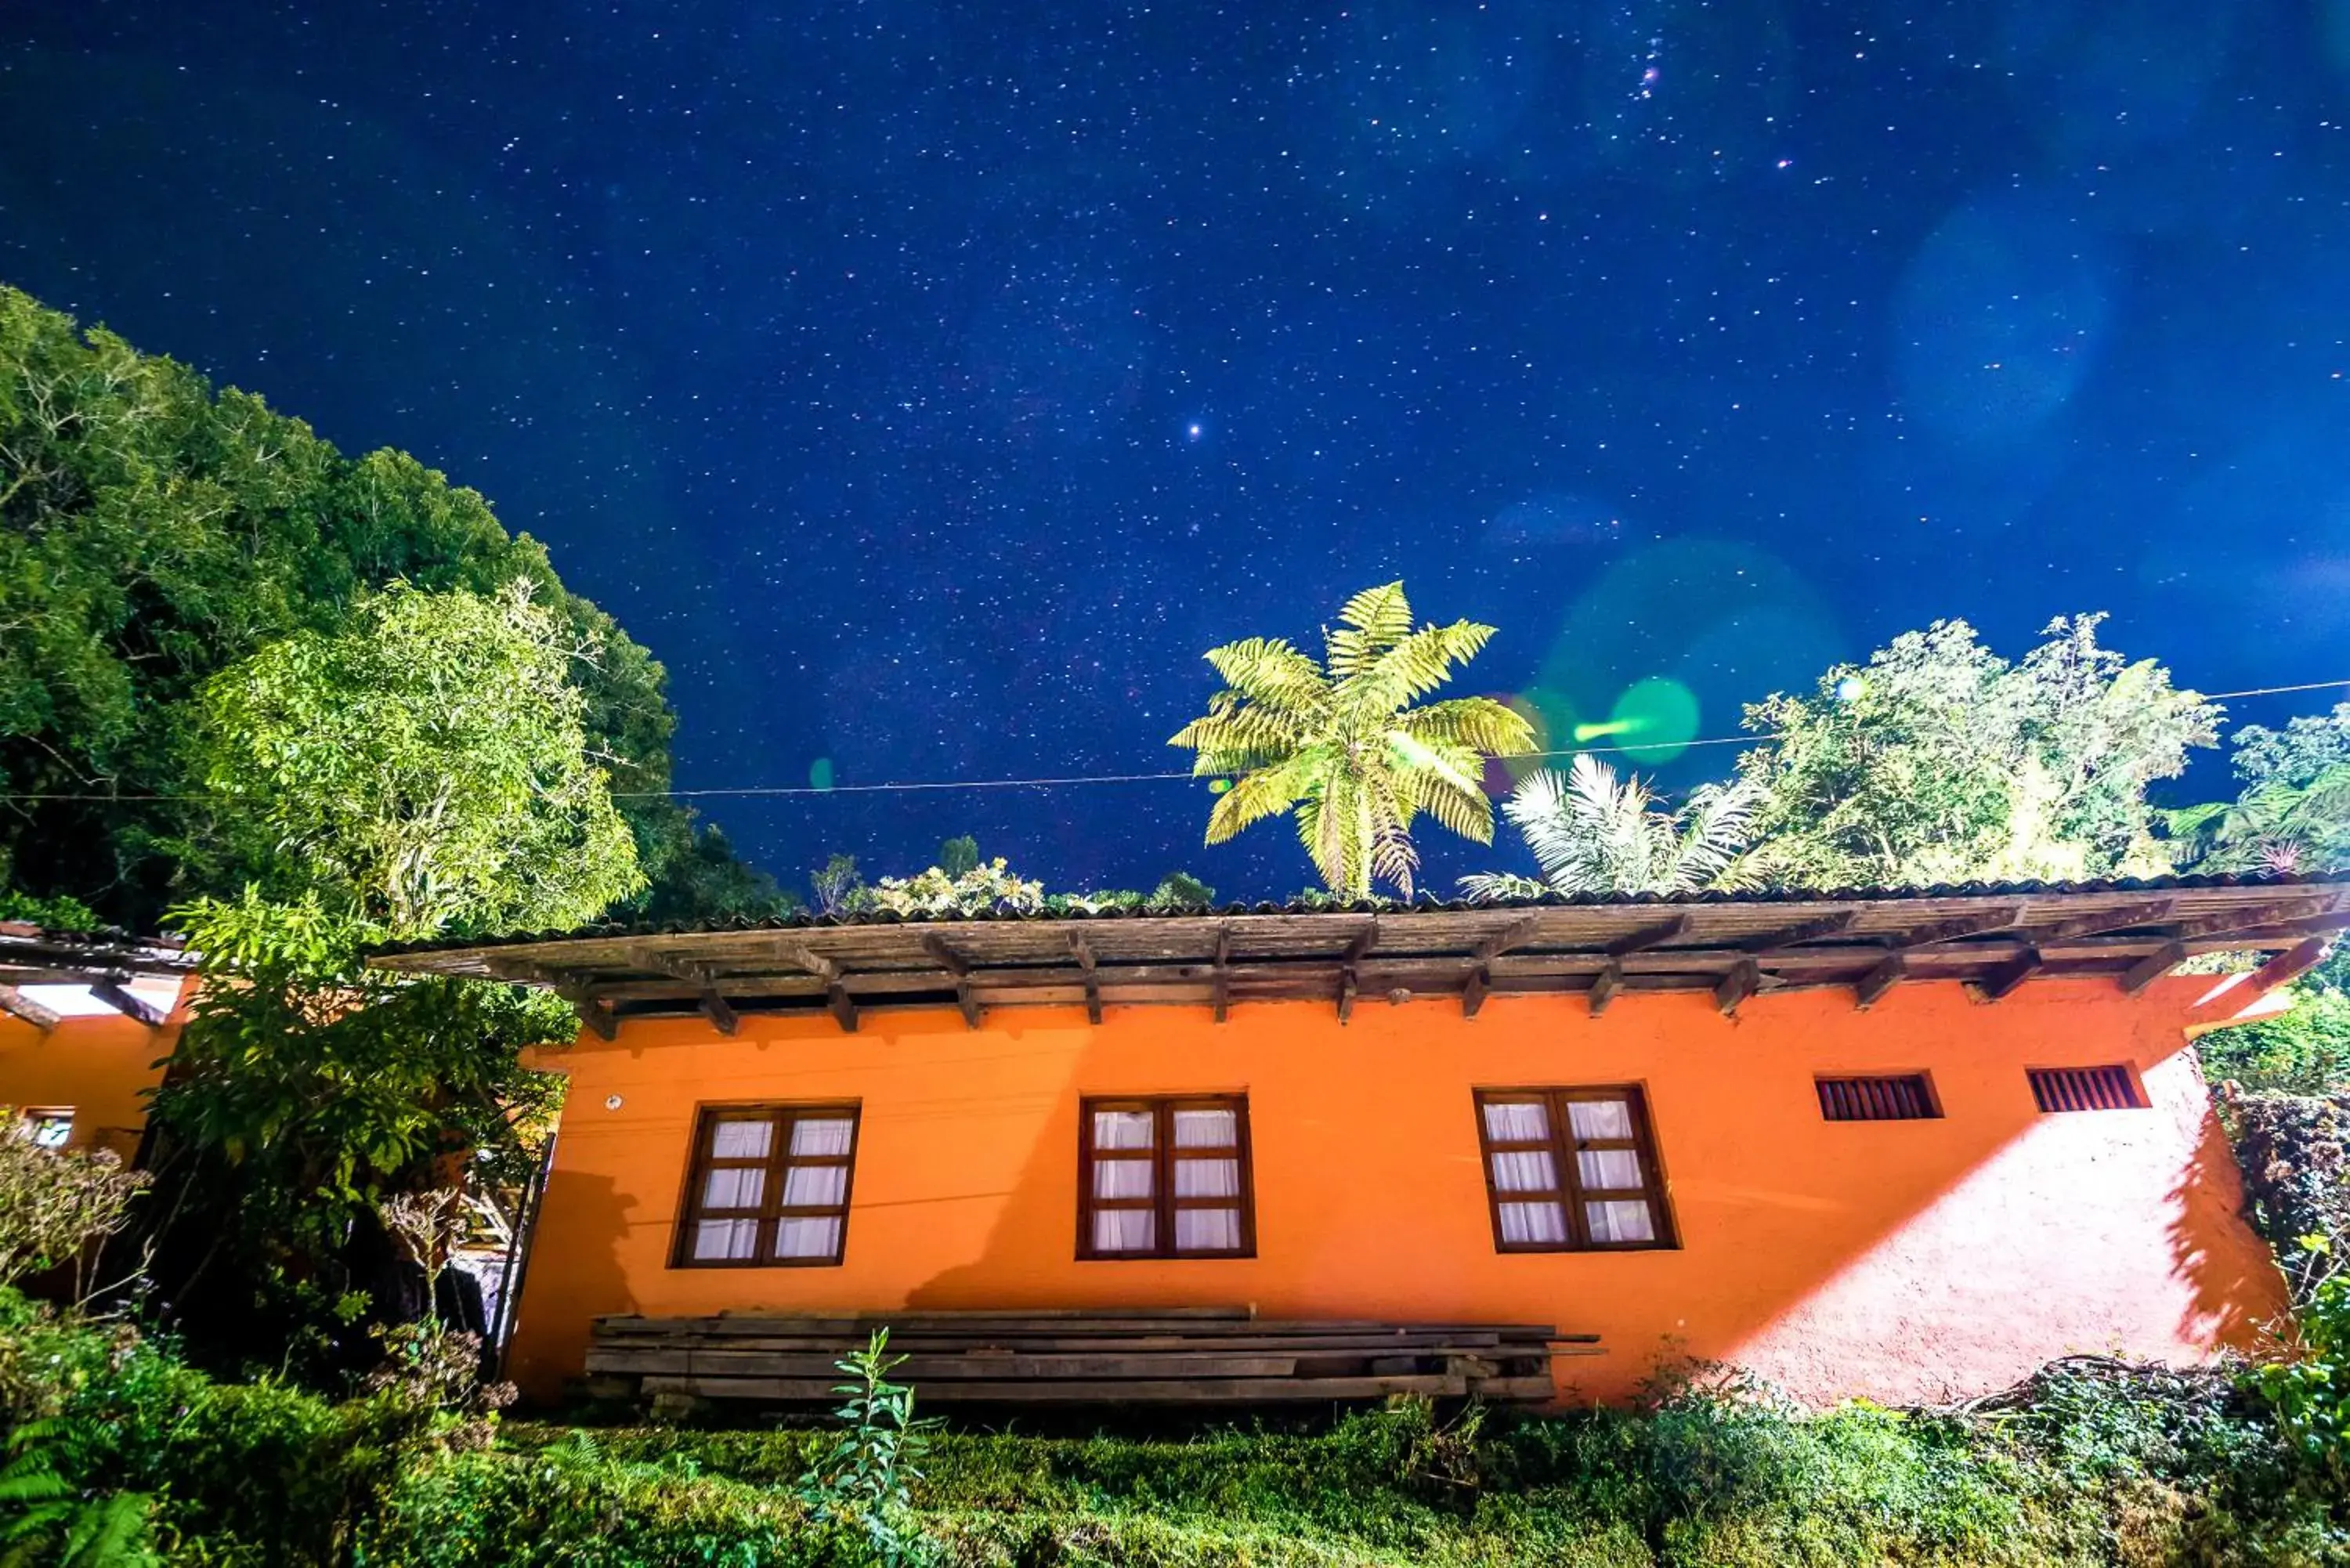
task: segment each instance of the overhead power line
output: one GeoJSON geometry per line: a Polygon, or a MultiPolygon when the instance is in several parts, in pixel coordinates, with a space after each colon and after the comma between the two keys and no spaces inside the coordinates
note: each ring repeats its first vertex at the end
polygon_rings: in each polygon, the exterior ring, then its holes
{"type": "MultiPolygon", "coordinates": [[[[1186,781],[1215,776],[1174,770],[1162,772],[965,780],[899,781],[828,785],[741,785],[651,791],[614,791],[614,799],[755,798],[843,794],[1014,789],[1186,781]]],[[[1757,744],[1782,738],[1780,732],[1700,738],[1681,742],[1581,745],[1562,749],[1499,754],[1502,761],[1534,761],[1590,754],[1757,744]]],[[[204,799],[208,796],[191,794],[20,793],[0,794],[0,802],[153,802],[204,799]]],[[[2308,682],[2199,695],[2210,701],[2235,700],[2350,687],[2350,680],[2308,682]]]]}

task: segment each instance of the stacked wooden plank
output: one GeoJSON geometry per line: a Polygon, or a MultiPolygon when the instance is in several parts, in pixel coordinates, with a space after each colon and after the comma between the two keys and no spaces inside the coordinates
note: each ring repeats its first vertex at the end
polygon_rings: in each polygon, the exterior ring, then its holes
{"type": "Polygon", "coordinates": [[[737,1314],[677,1318],[608,1316],[597,1319],[586,1364],[591,1387],[600,1393],[653,1400],[750,1400],[778,1404],[835,1403],[838,1360],[886,1326],[890,1352],[909,1358],[890,1376],[916,1386],[922,1402],[1229,1404],[1376,1399],[1397,1394],[1538,1402],[1553,1399],[1552,1356],[1599,1354],[1595,1334],[1561,1334],[1553,1325],[1260,1320],[1238,1308],[1114,1313],[1077,1311],[911,1313],[882,1316],[809,1316],[737,1314]]]}

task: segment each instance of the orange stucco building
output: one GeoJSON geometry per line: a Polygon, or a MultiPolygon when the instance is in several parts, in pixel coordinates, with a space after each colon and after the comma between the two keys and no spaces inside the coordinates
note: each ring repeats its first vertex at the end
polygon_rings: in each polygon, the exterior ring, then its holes
{"type": "Polygon", "coordinates": [[[176,945],[47,933],[28,926],[0,925],[0,1100],[45,1141],[69,1147],[110,1149],[128,1161],[136,1153],[145,1124],[147,1095],[161,1080],[165,1061],[175,1048],[189,988],[188,963],[176,945]]]}
{"type": "MultiPolygon", "coordinates": [[[[2286,1305],[2270,1251],[2243,1220],[2241,1186],[2189,1042],[2251,993],[2199,975],[2155,976],[2230,917],[2060,946],[2096,913],[2043,894],[2028,965],[2007,939],[1936,939],[2016,914],[1944,901],[1878,918],[1710,901],[1661,941],[1654,906],[1611,909],[1586,930],[1574,906],[1459,930],[1397,915],[1349,940],[1322,996],[1251,996],[1303,937],[1215,922],[1213,964],[1164,961],[1199,931],[1092,922],[946,925],[919,935],[955,990],[926,992],[858,941],[910,942],[915,928],[713,935],[605,958],[640,975],[597,988],[577,979],[598,950],[554,942],[469,957],[616,1010],[543,1064],[568,1075],[568,1098],[525,1275],[507,1368],[531,1396],[551,1398],[581,1372],[595,1317],[1247,1305],[1263,1318],[1548,1324],[1600,1336],[1605,1355],[1555,1363],[1562,1399],[1623,1399],[1674,1354],[1740,1363],[1806,1399],[1940,1400],[2004,1386],[2054,1355],[2095,1351],[2189,1363],[2250,1342],[2286,1305]],[[1011,938],[1075,944],[1077,963],[1045,971],[986,952],[1011,938]]],[[[2261,930],[2230,939],[2280,950],[2333,914],[2236,902],[2261,930]]]]}

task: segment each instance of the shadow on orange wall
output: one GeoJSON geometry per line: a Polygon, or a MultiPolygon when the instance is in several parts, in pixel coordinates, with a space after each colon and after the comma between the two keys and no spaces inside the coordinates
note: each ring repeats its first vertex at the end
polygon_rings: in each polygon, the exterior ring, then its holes
{"type": "Polygon", "coordinates": [[[1561,1365],[1594,1397],[1625,1397],[1665,1350],[1758,1360],[1804,1397],[1995,1388],[2052,1355],[2085,1347],[2189,1359],[2241,1338],[2282,1304],[2272,1269],[2241,1221],[2231,1156],[2216,1136],[2180,1030],[2184,1001],[2169,982],[2130,999],[2105,981],[2038,981],[1997,1005],[1974,1002],[1958,985],[1904,985],[1864,1015],[1839,992],[1761,996],[1726,1021],[1700,995],[1639,995],[1595,1022],[1575,998],[1497,998],[1470,1023],[1450,1003],[1367,1004],[1342,1028],[1326,1004],[1237,1006],[1224,1026],[1191,1008],[1113,1008],[1099,1029],[1071,1010],[1004,1010],[970,1032],[952,1012],[869,1013],[857,1036],[810,1020],[749,1017],[731,1041],[691,1021],[629,1023],[618,1044],[588,1040],[546,1063],[572,1074],[573,1094],[520,1314],[516,1377],[542,1397],[578,1367],[590,1316],[605,1312],[1249,1304],[1266,1316],[1540,1321],[1607,1337],[1607,1359],[1561,1365]],[[1682,1244],[1679,1251],[1503,1255],[1493,1249],[1471,1102],[1474,1088],[1611,1083],[1645,1086],[1682,1244]],[[1075,1255],[1077,1102],[1082,1095],[1221,1092],[1249,1095],[1259,1244],[1254,1259],[1081,1262],[1075,1255]],[[847,1256],[837,1269],[670,1270],[666,1258],[697,1104],[844,1097],[864,1104],[847,1256]],[[1947,1115],[1932,1121],[1829,1125],[1820,1117],[1814,1074],[1929,1070],[1947,1115]],[[2023,1068],[2126,1061],[2161,1092],[2156,1109],[2050,1117],[2037,1112],[2023,1068]]]}

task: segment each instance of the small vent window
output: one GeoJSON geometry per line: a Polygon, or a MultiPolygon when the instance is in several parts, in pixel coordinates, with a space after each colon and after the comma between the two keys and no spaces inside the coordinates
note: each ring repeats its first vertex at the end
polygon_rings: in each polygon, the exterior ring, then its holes
{"type": "Polygon", "coordinates": [[[2038,1109],[2043,1113],[2114,1110],[2142,1107],[2146,1105],[2127,1068],[2118,1064],[2095,1067],[2031,1069],[2028,1075],[2038,1109]]]}
{"type": "Polygon", "coordinates": [[[1924,1074],[1820,1078],[1815,1082],[1823,1117],[1829,1121],[1865,1121],[1938,1118],[1939,1113],[1924,1074]]]}

